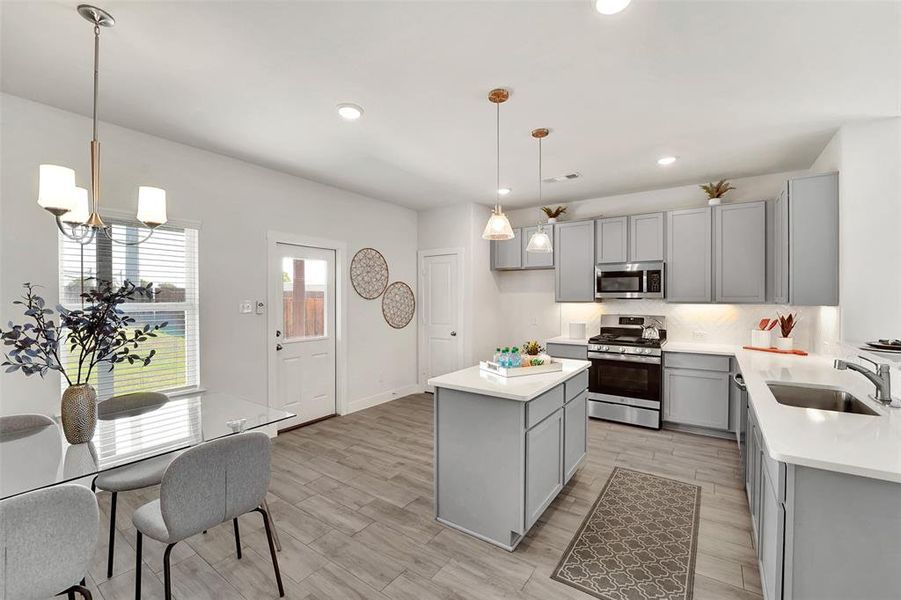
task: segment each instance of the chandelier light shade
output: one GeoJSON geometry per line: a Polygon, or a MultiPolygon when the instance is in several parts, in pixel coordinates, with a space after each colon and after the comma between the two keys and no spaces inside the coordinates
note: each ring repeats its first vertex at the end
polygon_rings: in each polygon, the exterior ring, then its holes
{"type": "Polygon", "coordinates": [[[38,205],[57,216],[64,214],[71,210],[74,205],[75,179],[75,173],[72,169],[60,166],[42,163],[39,167],[39,184],[38,205]]]}
{"type": "Polygon", "coordinates": [[[164,189],[147,186],[140,186],[138,193],[138,202],[137,219],[149,227],[155,227],[167,223],[166,204],[166,193],[164,189]]]}
{"type": "Polygon", "coordinates": [[[509,90],[499,88],[489,91],[488,98],[496,107],[496,184],[495,188],[496,200],[492,214],[482,234],[482,239],[500,241],[513,239],[515,235],[508,219],[504,213],[500,204],[501,187],[500,182],[500,105],[509,99],[509,90]]]}
{"type": "MultiPolygon", "coordinates": [[[[527,252],[538,253],[553,253],[553,247],[549,236],[544,230],[543,226],[539,221],[537,230],[530,238],[526,250],[527,252]]],[[[538,140],[538,177],[539,199],[539,206],[542,202],[542,140],[549,135],[550,130],[546,128],[539,128],[531,132],[532,137],[538,140]]]]}
{"type": "Polygon", "coordinates": [[[62,215],[60,219],[65,223],[72,225],[84,225],[90,217],[88,190],[80,187],[75,187],[73,197],[73,206],[69,211],[62,215]]]}
{"type": "Polygon", "coordinates": [[[97,7],[82,4],[77,7],[77,12],[93,25],[94,36],[93,127],[90,145],[91,169],[90,196],[87,189],[75,187],[75,174],[72,169],[54,165],[40,165],[38,204],[56,217],[57,228],[68,238],[82,244],[90,243],[101,230],[111,241],[124,245],[137,245],[149,239],[155,228],[167,223],[165,190],[153,187],[139,187],[137,219],[150,229],[142,240],[125,242],[114,239],[111,228],[104,223],[99,213],[101,192],[100,169],[100,143],[98,135],[99,65],[99,45],[101,27],[113,27],[116,21],[108,12],[97,7]]]}

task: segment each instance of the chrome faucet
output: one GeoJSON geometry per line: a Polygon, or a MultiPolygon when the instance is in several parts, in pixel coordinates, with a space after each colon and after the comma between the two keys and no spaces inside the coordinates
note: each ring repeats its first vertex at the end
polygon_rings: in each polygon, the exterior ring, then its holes
{"type": "Polygon", "coordinates": [[[834,367],[839,370],[845,370],[849,369],[857,372],[863,375],[877,386],[876,393],[872,398],[884,405],[888,405],[892,403],[890,372],[890,365],[877,363],[871,359],[862,356],[858,357],[871,363],[876,367],[874,372],[865,367],[857,364],[838,359],[834,360],[834,367]]]}

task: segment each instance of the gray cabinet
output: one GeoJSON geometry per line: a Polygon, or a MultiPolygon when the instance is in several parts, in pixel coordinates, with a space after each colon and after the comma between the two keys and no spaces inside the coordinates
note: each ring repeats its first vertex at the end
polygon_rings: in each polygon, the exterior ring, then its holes
{"type": "Polygon", "coordinates": [[[665,249],[664,244],[664,230],[665,220],[664,213],[654,213],[650,214],[629,216],[629,262],[660,261],[664,260],[665,249]]]}
{"type": "Polygon", "coordinates": [[[557,343],[548,343],[546,346],[546,351],[549,356],[560,358],[565,358],[587,360],[587,345],[580,345],[557,343]]]}
{"type": "Polygon", "coordinates": [[[563,456],[564,462],[564,485],[571,479],[587,453],[587,390],[583,389],[576,397],[568,401],[564,408],[564,452],[563,456]]]}
{"type": "Polygon", "coordinates": [[[727,431],[729,427],[729,374],[724,372],[666,368],[664,372],[664,391],[663,418],[667,422],[727,431]]]}
{"type": "Polygon", "coordinates": [[[789,247],[788,240],[788,221],[789,217],[788,206],[788,190],[786,185],[786,189],[782,190],[773,204],[773,230],[772,234],[773,240],[772,280],[773,290],[773,303],[788,304],[789,247]]]}
{"type": "Polygon", "coordinates": [[[555,296],[557,302],[594,302],[595,279],[594,275],[595,259],[595,222],[591,221],[556,224],[554,241],[555,257],[555,296]]]}
{"type": "Polygon", "coordinates": [[[629,221],[628,216],[600,219],[595,221],[596,263],[627,263],[629,247],[628,243],[629,221]]]}
{"type": "Polygon", "coordinates": [[[783,555],[785,535],[785,509],[778,498],[775,485],[768,471],[765,467],[765,456],[761,456],[761,464],[758,476],[759,497],[758,518],[758,540],[757,544],[761,581],[765,599],[777,599],[782,598],[783,569],[783,555]]]}
{"type": "Polygon", "coordinates": [[[794,179],[788,182],[787,252],[783,252],[780,268],[787,270],[788,302],[795,305],[838,305],[838,218],[838,173],[829,173],[794,179]]]}
{"type": "Polygon", "coordinates": [[[712,298],[712,261],[711,212],[709,207],[671,211],[667,213],[666,258],[666,300],[672,302],[710,302],[712,298]]]}
{"type": "MultiPolygon", "coordinates": [[[[554,264],[554,253],[543,253],[527,252],[526,249],[533,234],[538,231],[538,226],[522,228],[521,243],[522,269],[544,269],[553,268],[554,264]]],[[[542,227],[551,241],[551,246],[553,249],[554,229],[554,225],[547,225],[542,227]]]]}
{"type": "Polygon", "coordinates": [[[522,257],[523,253],[522,238],[523,230],[517,227],[514,231],[515,237],[509,240],[493,240],[491,243],[491,261],[492,269],[497,270],[520,269],[522,266],[522,257]]]}
{"type": "Polygon", "coordinates": [[[530,528],[554,499],[563,487],[563,445],[564,441],[563,420],[563,409],[561,408],[526,433],[526,529],[530,528]]]}
{"type": "Polygon", "coordinates": [[[713,209],[714,229],[715,301],[725,303],[751,303],[760,304],[766,302],[766,202],[753,202],[718,206],[713,209]]]}

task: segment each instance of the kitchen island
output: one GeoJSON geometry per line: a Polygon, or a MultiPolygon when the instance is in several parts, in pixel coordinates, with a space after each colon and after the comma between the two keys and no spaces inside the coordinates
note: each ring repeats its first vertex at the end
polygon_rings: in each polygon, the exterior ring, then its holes
{"type": "Polygon", "coordinates": [[[430,379],[427,384],[434,386],[435,452],[435,513],[438,521],[510,551],[514,549],[580,466],[587,453],[587,394],[589,361],[562,359],[563,371],[511,378],[483,372],[476,366],[430,379]]]}

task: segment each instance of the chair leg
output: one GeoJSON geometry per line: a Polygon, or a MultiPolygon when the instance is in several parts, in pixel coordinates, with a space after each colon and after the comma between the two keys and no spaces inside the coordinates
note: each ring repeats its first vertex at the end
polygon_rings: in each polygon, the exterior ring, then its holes
{"type": "Polygon", "coordinates": [[[74,585],[58,595],[67,594],[67,600],[75,600],[75,591],[85,600],[92,600],[92,595],[90,591],[83,584],[74,585]]]}
{"type": "Polygon", "coordinates": [[[236,549],[237,558],[240,560],[242,557],[240,537],[239,527],[239,523],[237,518],[233,519],[233,520],[236,549]]]}
{"type": "Polygon", "coordinates": [[[136,553],[135,576],[135,600],[140,600],[141,596],[141,585],[142,563],[142,546],[143,534],[139,531],[137,531],[136,542],[136,553]]]}
{"type": "Polygon", "coordinates": [[[272,529],[270,523],[268,512],[261,507],[254,510],[262,514],[267,535],[268,544],[276,578],[280,598],[285,596],[280,572],[275,547],[273,541],[272,529]]]}
{"type": "Polygon", "coordinates": [[[107,576],[109,580],[113,575],[114,557],[114,550],[116,526],[116,522],[117,492],[112,492],[111,499],[109,536],[108,553],[108,563],[107,576]]]}
{"type": "Polygon", "coordinates": [[[269,516],[270,524],[272,528],[272,532],[276,548],[280,553],[282,550],[280,540],[277,527],[276,527],[270,510],[265,496],[261,505],[264,510],[266,511],[269,516]]]}
{"type": "Polygon", "coordinates": [[[171,600],[172,597],[171,592],[171,578],[170,557],[171,551],[175,544],[168,544],[164,553],[164,596],[165,600],[171,600]]]}

